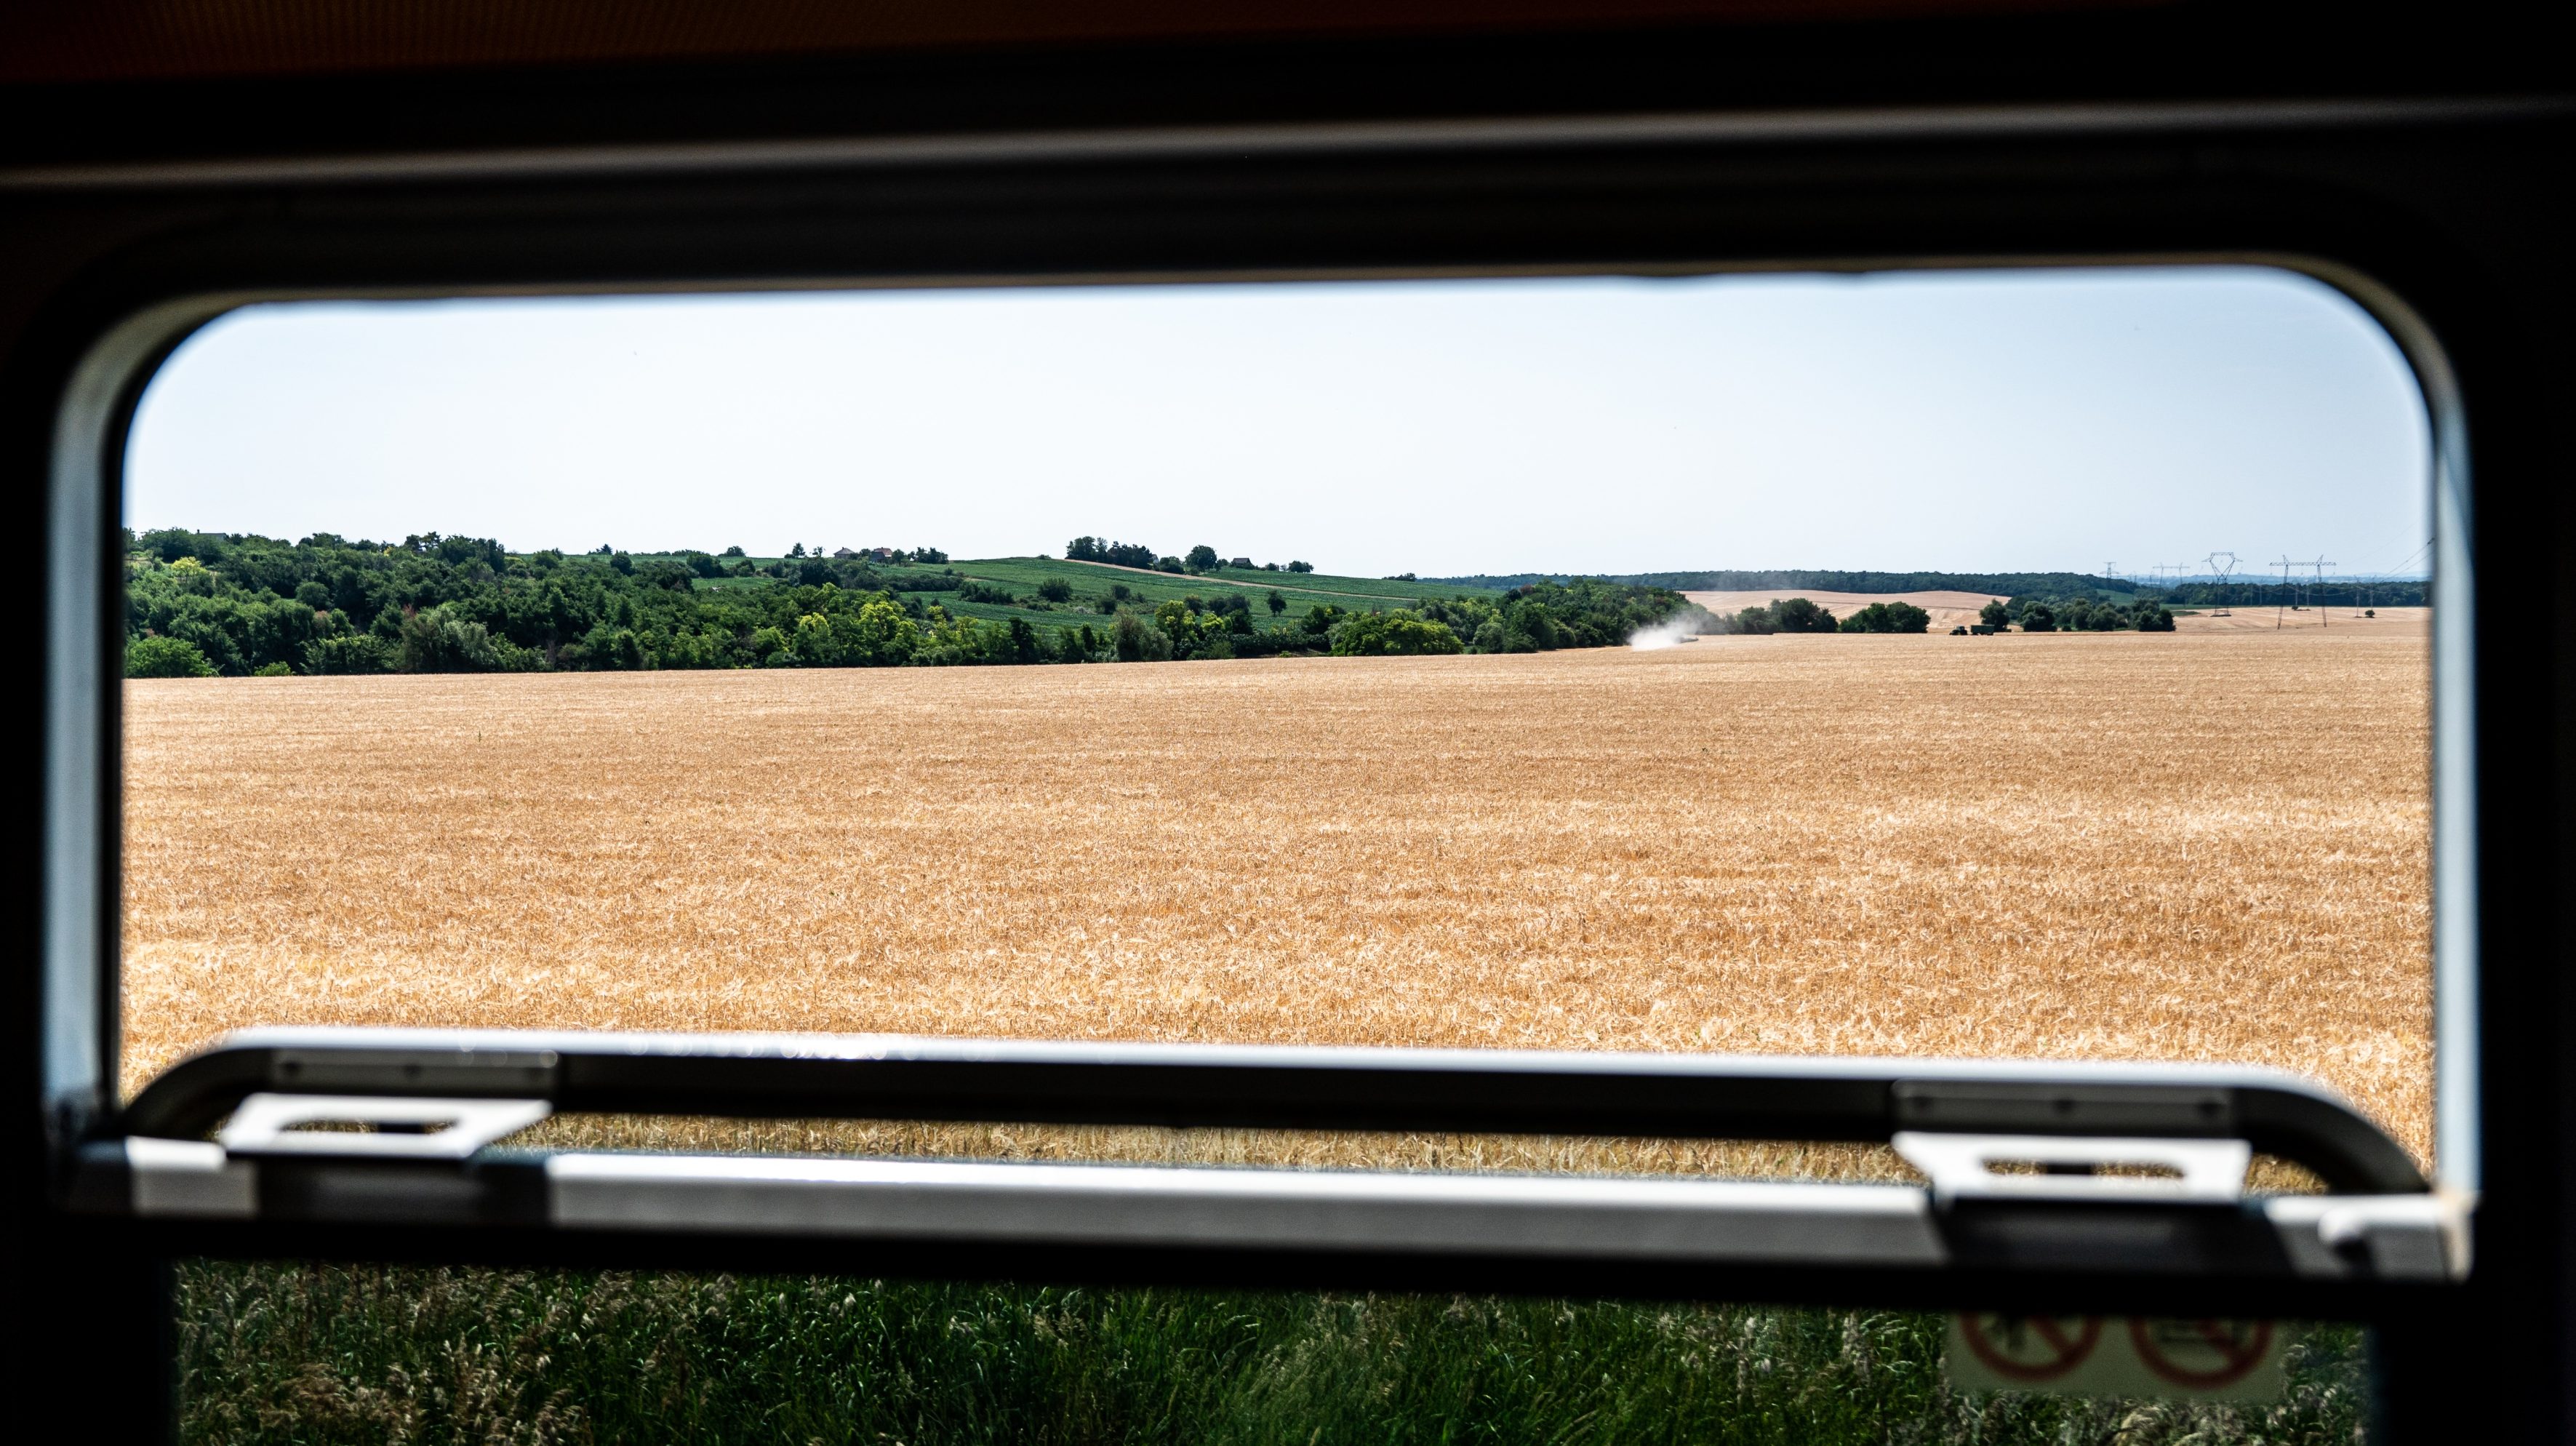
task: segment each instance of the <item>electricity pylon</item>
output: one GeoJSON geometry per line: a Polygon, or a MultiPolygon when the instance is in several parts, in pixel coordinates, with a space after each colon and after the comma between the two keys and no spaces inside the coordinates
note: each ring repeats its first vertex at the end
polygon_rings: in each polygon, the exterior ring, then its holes
{"type": "Polygon", "coordinates": [[[2240,564],[2237,555],[2231,551],[2210,553],[2205,561],[2216,581],[2218,603],[2211,616],[2216,617],[2232,616],[2225,603],[2225,589],[2230,579],[2240,564]]]}

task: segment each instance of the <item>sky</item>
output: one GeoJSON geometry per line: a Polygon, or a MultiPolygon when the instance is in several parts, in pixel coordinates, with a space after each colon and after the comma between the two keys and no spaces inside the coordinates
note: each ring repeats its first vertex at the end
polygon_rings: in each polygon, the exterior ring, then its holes
{"type": "Polygon", "coordinates": [[[512,550],[938,546],[958,558],[1057,553],[1078,533],[1363,575],[1787,568],[2135,573],[2231,550],[2250,562],[2324,556],[2338,575],[2423,571],[2428,526],[2428,425],[2412,373],[2374,320],[2323,284],[2278,271],[2153,270],[1092,287],[261,305],[229,313],[187,340],[147,389],[128,449],[128,526],[389,539],[430,531],[497,538],[512,550]]]}

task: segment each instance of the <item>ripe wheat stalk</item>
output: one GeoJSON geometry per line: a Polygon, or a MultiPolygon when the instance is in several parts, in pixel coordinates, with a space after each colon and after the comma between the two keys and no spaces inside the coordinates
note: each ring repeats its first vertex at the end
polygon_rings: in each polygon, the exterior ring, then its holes
{"type": "MultiPolygon", "coordinates": [[[[2249,632],[2157,637],[1732,637],[1661,651],[993,669],[129,682],[127,686],[123,1067],[128,1088],[226,1029],[264,1023],[867,1031],[1056,1038],[2239,1061],[2283,1065],[2337,1087],[2421,1154],[2430,1133],[2428,653],[2421,633],[2249,632]]],[[[1006,1154],[1087,1149],[1117,1157],[1359,1159],[1337,1136],[1250,1146],[1223,1132],[1030,1135],[1001,1127],[691,1126],[710,1141],[1006,1154]]],[[[1703,1147],[1418,1139],[1360,1149],[1419,1163],[1699,1168],[1703,1147]]],[[[1882,1172],[1876,1152],[1772,1146],[1727,1158],[1827,1175],[1882,1172]]]]}

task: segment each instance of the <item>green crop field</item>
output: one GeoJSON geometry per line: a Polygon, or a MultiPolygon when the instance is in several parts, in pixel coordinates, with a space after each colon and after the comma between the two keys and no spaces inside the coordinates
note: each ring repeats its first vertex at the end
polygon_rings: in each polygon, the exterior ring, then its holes
{"type": "Polygon", "coordinates": [[[1105,596],[1113,585],[1123,584],[1148,603],[1193,595],[1205,598],[1237,590],[1248,591],[1255,601],[1256,618],[1268,616],[1260,601],[1275,588],[1290,605],[1287,618],[1297,618],[1316,604],[1329,603],[1355,610],[1384,605],[1401,606],[1427,598],[1469,596],[1496,598],[1500,591],[1473,587],[1228,568],[1215,569],[1196,576],[1155,573],[1099,564],[1040,557],[965,560],[950,564],[961,575],[1027,592],[1049,578],[1063,578],[1079,597],[1105,596]]]}
{"type": "Polygon", "coordinates": [[[1294,578],[1298,587],[1336,597],[1383,598],[1391,601],[1468,596],[1499,598],[1504,590],[1467,585],[1393,579],[1371,579],[1319,574],[1289,574],[1226,567],[1209,570],[1206,577],[1262,586],[1285,586],[1279,579],[1294,578]]]}
{"type": "MultiPolygon", "coordinates": [[[[991,621],[1023,620],[1037,627],[1075,627],[1087,622],[1105,626],[1110,610],[1099,605],[1123,585],[1133,605],[1146,612],[1162,601],[1196,597],[1204,602],[1241,590],[1250,595],[1256,627],[1295,626],[1317,605],[1333,605],[1352,611],[1407,606],[1427,598],[1500,597],[1497,589],[1223,567],[1198,575],[1176,575],[1045,557],[957,560],[944,566],[878,565],[878,575],[955,615],[991,621]],[[1036,588],[1050,579],[1062,579],[1073,592],[1072,601],[1044,608],[960,600],[952,587],[924,587],[953,577],[1005,588],[1026,602],[1036,600],[1036,588]],[[1289,606],[1274,622],[1266,604],[1267,593],[1275,588],[1289,606]]],[[[765,588],[790,585],[769,577],[697,579],[697,591],[765,588]]],[[[755,566],[772,566],[780,559],[750,558],[755,566]]],[[[653,558],[637,553],[639,563],[653,558]]]]}

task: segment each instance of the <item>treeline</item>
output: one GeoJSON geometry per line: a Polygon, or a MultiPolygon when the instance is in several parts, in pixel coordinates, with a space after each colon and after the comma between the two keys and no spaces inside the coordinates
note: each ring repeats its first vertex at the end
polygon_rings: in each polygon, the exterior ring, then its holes
{"type": "MultiPolygon", "coordinates": [[[[1465,596],[1425,599],[1413,607],[1362,610],[1332,603],[1315,605],[1292,625],[1264,631],[1251,628],[1246,593],[1232,592],[1210,604],[1193,597],[1158,603],[1149,624],[1127,613],[1119,625],[1140,624],[1136,657],[1217,657],[1292,652],[1355,656],[1521,653],[1624,645],[1637,630],[1683,612],[1706,616],[1672,592],[1580,579],[1568,584],[1542,583],[1514,589],[1499,598],[1465,596]]],[[[1275,590],[1268,601],[1275,614],[1282,604],[1275,590]]],[[[1131,656],[1122,640],[1121,657],[1131,656]]]]}
{"type": "Polygon", "coordinates": [[[1287,621],[1285,597],[1227,586],[1220,596],[1147,600],[1122,583],[1082,596],[1064,578],[1045,579],[1026,595],[957,572],[936,548],[906,554],[936,564],[895,569],[865,557],[794,557],[761,564],[734,550],[638,560],[622,552],[508,554],[496,540],[420,534],[393,545],[320,534],[292,544],[263,537],[166,530],[128,538],[125,633],[130,677],[1071,663],[1310,654],[1362,655],[1537,651],[1610,645],[1689,606],[1670,591],[1596,582],[1534,584],[1497,598],[1428,599],[1414,608],[1362,611],[1328,603],[1287,621]],[[976,618],[951,604],[1003,605],[1038,617],[976,618]]]}
{"type": "Polygon", "coordinates": [[[1168,560],[1172,565],[1168,570],[1181,571],[1179,558],[1160,559],[1150,546],[1115,541],[1084,535],[1071,540],[1065,552],[1066,559],[1147,569],[1154,569],[1158,561],[1168,560]]]}
{"type": "Polygon", "coordinates": [[[2153,599],[2141,599],[2125,605],[2081,594],[2048,598],[2017,596],[2003,603],[1989,603],[1981,610],[1980,623],[2000,629],[2009,624],[2026,632],[2079,631],[2111,631],[2172,632],[2176,629],[2171,612],[2153,599]]]}
{"type": "MultiPolygon", "coordinates": [[[[1757,635],[1807,633],[1874,633],[1921,634],[1928,631],[1930,612],[1903,601],[1874,601],[1839,618],[1810,599],[1792,596],[1723,616],[1699,615],[1707,620],[1699,631],[1720,635],[1757,635]]],[[[2017,627],[2027,632],[2136,630],[2173,632],[2172,613],[2151,599],[2124,605],[2080,595],[2044,598],[2028,596],[1988,602],[1980,612],[1979,627],[1996,631],[2017,627]]]]}
{"type": "Polygon", "coordinates": [[[2352,582],[2329,579],[2325,582],[2259,583],[2186,583],[2163,594],[2168,605],[2186,607],[2320,607],[2359,608],[2431,606],[2433,585],[2427,580],[2384,582],[2352,582]]]}
{"type": "MultiPolygon", "coordinates": [[[[2138,586],[2125,581],[2065,572],[1981,574],[1795,569],[1721,569],[1610,575],[1609,581],[1681,591],[1778,591],[1784,596],[1799,590],[1872,594],[1954,590],[1997,594],[2064,595],[2103,588],[2127,594],[2138,586]]],[[[1538,575],[1484,576],[1435,579],[1445,584],[1505,587],[1536,580],[1538,575]]]]}
{"type": "Polygon", "coordinates": [[[1709,619],[1701,631],[1718,635],[1765,635],[1785,633],[1882,633],[1921,634],[1927,631],[1931,615],[1922,608],[1900,601],[1870,603],[1838,619],[1830,610],[1804,597],[1789,597],[1722,616],[1701,615],[1709,619]]]}
{"type": "MultiPolygon", "coordinates": [[[[1226,564],[1212,545],[1194,545],[1185,556],[1157,555],[1150,546],[1085,535],[1070,540],[1063,556],[1068,560],[1098,563],[1180,574],[1194,575],[1213,571],[1226,564]]],[[[1315,571],[1311,563],[1295,559],[1283,565],[1275,562],[1259,564],[1258,570],[1304,574],[1315,571]]]]}
{"type": "MultiPolygon", "coordinates": [[[[2037,598],[2154,599],[2169,607],[2236,606],[2427,606],[2432,585],[2426,580],[2375,581],[2205,582],[2160,586],[2129,579],[2063,572],[1979,574],[1975,573],[1794,570],[1718,570],[1610,575],[1609,581],[1679,591],[1779,591],[1784,597],[1796,591],[1871,593],[1963,591],[2037,598]]],[[[1444,585],[1506,588],[1543,580],[1540,574],[1479,575],[1431,579],[1444,585]]]]}

